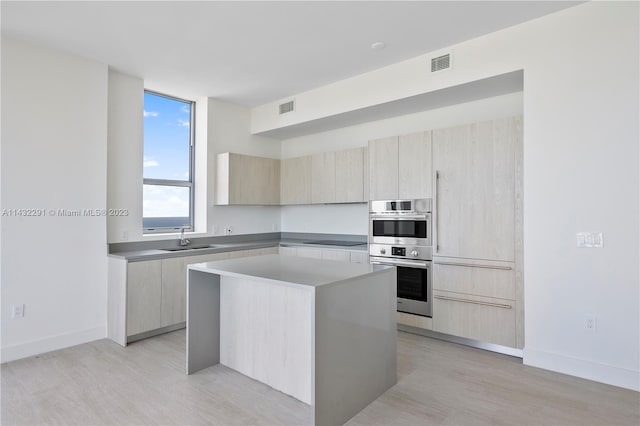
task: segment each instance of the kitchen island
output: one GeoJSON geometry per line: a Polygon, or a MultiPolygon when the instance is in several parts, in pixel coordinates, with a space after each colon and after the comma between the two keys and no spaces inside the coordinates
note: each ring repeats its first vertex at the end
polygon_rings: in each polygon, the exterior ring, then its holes
{"type": "Polygon", "coordinates": [[[187,301],[187,375],[220,363],[313,406],[313,417],[309,422],[318,425],[335,425],[344,423],[396,383],[396,268],[365,264],[355,264],[280,255],[267,255],[248,258],[217,261],[190,265],[188,272],[187,301]]]}

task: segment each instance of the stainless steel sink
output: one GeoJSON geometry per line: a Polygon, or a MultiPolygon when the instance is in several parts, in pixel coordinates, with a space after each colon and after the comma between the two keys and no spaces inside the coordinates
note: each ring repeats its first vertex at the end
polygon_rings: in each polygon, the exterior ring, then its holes
{"type": "Polygon", "coordinates": [[[166,251],[172,251],[170,252],[176,251],[195,250],[204,249],[215,248],[218,246],[214,245],[201,245],[197,246],[184,246],[176,247],[161,249],[159,250],[166,251]]]}

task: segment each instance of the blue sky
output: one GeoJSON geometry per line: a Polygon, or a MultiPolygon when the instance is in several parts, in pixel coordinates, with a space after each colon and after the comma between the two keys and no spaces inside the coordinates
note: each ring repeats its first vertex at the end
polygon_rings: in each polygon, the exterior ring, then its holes
{"type": "MultiPolygon", "coordinates": [[[[189,112],[190,104],[147,93],[144,94],[144,149],[143,174],[145,178],[180,180],[189,180],[189,156],[190,116],[189,112]]],[[[183,217],[189,215],[189,207],[188,190],[185,188],[145,185],[143,193],[143,217],[183,217]]]]}
{"type": "Polygon", "coordinates": [[[189,112],[190,104],[146,93],[144,97],[144,178],[152,178],[182,180],[188,180],[189,155],[190,117],[189,112]]]}

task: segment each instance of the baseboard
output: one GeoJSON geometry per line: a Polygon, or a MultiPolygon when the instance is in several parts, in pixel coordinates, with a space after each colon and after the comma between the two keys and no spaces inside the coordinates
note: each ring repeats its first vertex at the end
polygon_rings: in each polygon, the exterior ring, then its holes
{"type": "Polygon", "coordinates": [[[594,362],[562,355],[529,349],[525,348],[524,352],[523,363],[530,366],[541,368],[586,379],[637,391],[640,391],[640,371],[633,370],[594,362]]]}
{"type": "Polygon", "coordinates": [[[32,356],[85,343],[100,339],[106,338],[106,326],[92,328],[58,335],[13,345],[9,345],[1,348],[0,361],[3,363],[32,356]]]}

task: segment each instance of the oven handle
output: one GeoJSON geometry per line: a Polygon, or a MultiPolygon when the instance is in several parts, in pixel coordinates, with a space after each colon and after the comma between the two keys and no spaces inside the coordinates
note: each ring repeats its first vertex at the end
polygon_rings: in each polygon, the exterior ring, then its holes
{"type": "Polygon", "coordinates": [[[370,214],[370,219],[397,220],[428,220],[428,214],[419,214],[403,215],[387,214],[389,215],[383,214],[370,214]]]}
{"type": "Polygon", "coordinates": [[[385,258],[374,257],[370,257],[370,263],[373,264],[389,265],[423,269],[429,269],[428,261],[413,261],[401,259],[385,258]]]}

